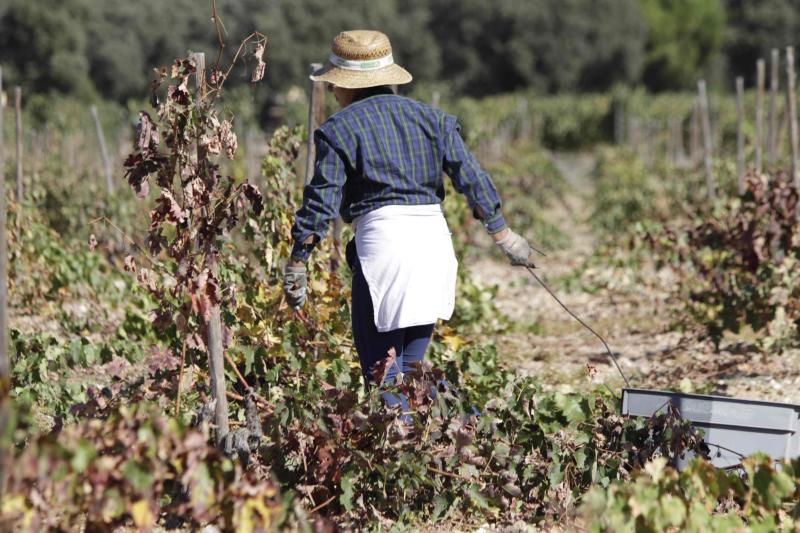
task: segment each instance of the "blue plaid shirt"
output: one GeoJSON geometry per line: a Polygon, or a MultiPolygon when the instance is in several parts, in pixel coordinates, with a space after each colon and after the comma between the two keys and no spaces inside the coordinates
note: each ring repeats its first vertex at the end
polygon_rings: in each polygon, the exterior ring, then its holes
{"type": "Polygon", "coordinates": [[[489,233],[496,233],[507,226],[502,214],[500,197],[488,174],[482,169],[463,141],[456,118],[437,109],[411,99],[390,94],[381,94],[356,101],[332,116],[314,132],[316,156],[313,178],[305,187],[302,207],[297,211],[292,233],[294,244],[291,256],[300,261],[307,260],[313,245],[325,236],[330,222],[340,213],[345,223],[385,205],[420,205],[441,203],[445,195],[442,172],[449,174],[457,191],[465,195],[475,217],[481,220],[489,233]],[[315,236],[312,244],[303,244],[309,236],[315,236]]]}

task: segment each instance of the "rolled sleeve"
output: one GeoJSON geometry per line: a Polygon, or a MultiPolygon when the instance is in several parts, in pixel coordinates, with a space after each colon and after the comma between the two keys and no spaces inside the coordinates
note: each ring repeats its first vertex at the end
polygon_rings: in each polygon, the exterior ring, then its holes
{"type": "Polygon", "coordinates": [[[316,152],[313,177],[304,189],[302,205],[296,214],[292,232],[294,242],[291,254],[291,258],[306,262],[315,244],[325,237],[330,223],[338,214],[342,198],[342,189],[346,181],[345,163],[330,141],[320,129],[314,133],[314,141],[316,152]],[[311,236],[315,237],[309,245],[304,242],[311,236]]]}
{"type": "Polygon", "coordinates": [[[500,196],[490,177],[480,166],[477,160],[467,147],[460,133],[460,126],[454,116],[447,116],[444,125],[444,145],[443,168],[451,179],[457,191],[464,194],[475,218],[479,219],[490,234],[496,233],[507,227],[503,216],[500,196]]]}

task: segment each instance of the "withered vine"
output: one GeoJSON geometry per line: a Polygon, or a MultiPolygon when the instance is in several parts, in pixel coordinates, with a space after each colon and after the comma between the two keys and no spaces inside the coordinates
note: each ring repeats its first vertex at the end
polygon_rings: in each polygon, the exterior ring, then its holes
{"type": "MultiPolygon", "coordinates": [[[[173,327],[180,344],[208,353],[212,392],[217,409],[218,443],[227,434],[227,414],[224,379],[222,373],[223,328],[220,318],[220,307],[225,302],[226,292],[220,283],[219,266],[224,233],[232,231],[248,211],[258,216],[263,208],[261,193],[248,180],[238,184],[232,177],[223,175],[218,159],[223,152],[228,159],[234,159],[238,144],[231,120],[220,116],[216,104],[230,69],[224,73],[217,64],[208,78],[192,57],[178,60],[169,68],[158,69],[151,88],[151,102],[156,109],[155,120],[147,111],[140,112],[134,152],[125,160],[126,178],[141,199],[148,196],[151,183],[159,189],[147,236],[150,262],[156,269],[137,266],[132,256],[126,259],[126,269],[137,273],[139,283],[159,302],[154,321],[161,330],[173,327]],[[197,91],[190,90],[191,77],[197,77],[197,91]],[[164,82],[167,82],[165,100],[161,100],[164,82]]],[[[256,63],[251,80],[259,82],[265,72],[264,54],[267,38],[255,32],[243,42],[233,61],[248,44],[256,63]]]]}
{"type": "Polygon", "coordinates": [[[784,172],[771,174],[751,175],[747,177],[745,193],[724,203],[714,211],[689,222],[681,227],[671,227],[649,236],[650,242],[673,267],[681,280],[679,285],[687,318],[703,327],[707,336],[718,346],[724,331],[739,332],[742,327],[749,326],[755,331],[768,330],[765,342],[779,348],[785,344],[797,344],[800,321],[800,293],[797,282],[800,275],[797,268],[800,261],[800,234],[797,220],[798,192],[784,172]]]}

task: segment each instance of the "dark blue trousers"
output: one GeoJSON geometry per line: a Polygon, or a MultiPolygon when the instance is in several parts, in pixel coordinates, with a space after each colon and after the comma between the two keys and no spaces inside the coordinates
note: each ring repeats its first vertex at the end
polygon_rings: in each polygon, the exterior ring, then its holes
{"type": "MultiPolygon", "coordinates": [[[[413,362],[422,361],[433,332],[434,325],[430,324],[398,329],[380,333],[375,326],[373,306],[368,286],[359,263],[355,261],[352,284],[352,322],[353,336],[365,381],[379,386],[393,383],[398,373],[411,371],[413,362]],[[387,369],[383,383],[376,383],[372,370],[376,363],[387,358],[390,348],[394,348],[396,355],[396,363],[387,369]]],[[[405,412],[408,408],[406,399],[400,395],[384,393],[383,398],[388,406],[400,405],[405,412]]]]}

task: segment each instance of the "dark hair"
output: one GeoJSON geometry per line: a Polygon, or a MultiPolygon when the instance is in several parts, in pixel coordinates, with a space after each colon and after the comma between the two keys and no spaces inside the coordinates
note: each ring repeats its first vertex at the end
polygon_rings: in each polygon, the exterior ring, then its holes
{"type": "Polygon", "coordinates": [[[361,100],[372,96],[392,94],[396,94],[395,90],[392,86],[388,85],[380,85],[382,86],[377,86],[359,89],[354,98],[353,102],[361,100]]]}

